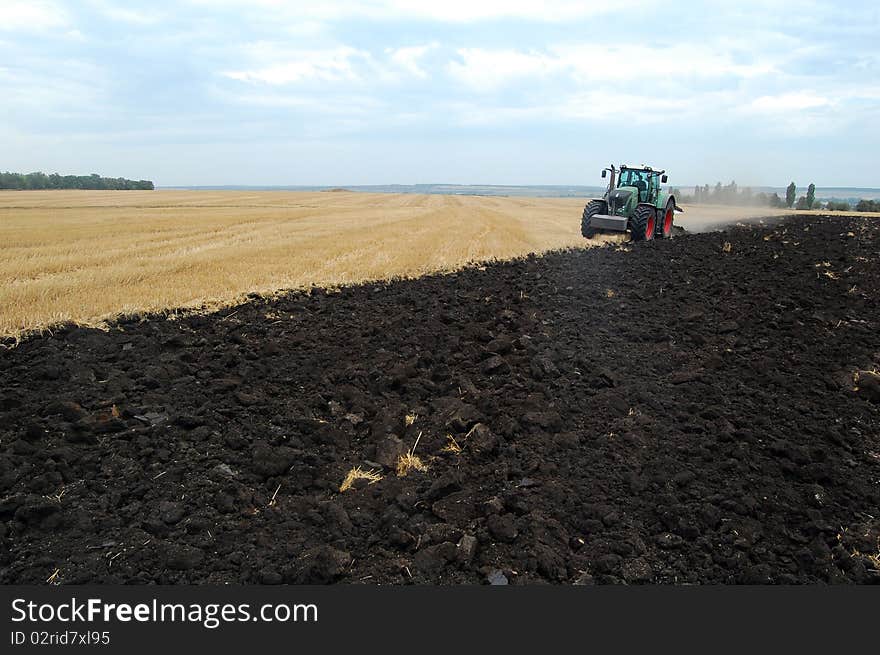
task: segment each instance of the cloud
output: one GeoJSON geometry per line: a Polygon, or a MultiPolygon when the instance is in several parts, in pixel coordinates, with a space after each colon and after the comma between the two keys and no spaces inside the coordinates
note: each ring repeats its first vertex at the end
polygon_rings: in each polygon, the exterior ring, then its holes
{"type": "Polygon", "coordinates": [[[422,0],[393,0],[383,3],[377,3],[386,14],[457,23],[505,19],[515,19],[545,22],[559,22],[585,18],[599,14],[617,11],[637,11],[648,3],[641,0],[633,0],[624,4],[597,0],[545,0],[539,3],[532,0],[445,0],[441,2],[426,2],[422,0]]]}
{"type": "Polygon", "coordinates": [[[67,12],[58,5],[52,2],[35,0],[8,0],[0,4],[0,30],[16,32],[37,32],[51,30],[57,28],[63,28],[69,24],[69,18],[67,12]]]}
{"type": "Polygon", "coordinates": [[[102,1],[101,3],[96,3],[96,7],[101,14],[112,20],[127,23],[138,25],[152,25],[161,21],[163,17],[159,14],[148,10],[140,10],[115,6],[102,1]]]}
{"type": "Polygon", "coordinates": [[[363,19],[391,21],[414,20],[450,23],[465,23],[509,19],[555,23],[583,19],[602,14],[618,12],[638,12],[650,5],[656,4],[656,0],[629,0],[625,3],[616,3],[603,0],[545,0],[539,3],[532,0],[445,0],[441,2],[426,0],[327,0],[321,2],[304,2],[290,3],[279,0],[189,0],[193,5],[238,9],[252,9],[256,12],[290,19],[330,21],[363,19]]]}
{"type": "Polygon", "coordinates": [[[455,103],[449,108],[453,122],[469,127],[501,127],[512,124],[550,125],[561,123],[612,123],[624,121],[629,125],[647,125],[667,122],[674,118],[683,118],[694,113],[694,103],[689,98],[653,98],[649,101],[641,94],[625,93],[608,90],[595,89],[585,91],[563,92],[553,98],[532,104],[525,103],[518,106],[502,105],[488,106],[484,103],[455,103]]]}
{"type": "Polygon", "coordinates": [[[242,82],[267,84],[276,86],[312,82],[337,83],[343,84],[364,81],[385,83],[401,80],[401,76],[425,79],[429,74],[421,65],[422,58],[430,51],[436,48],[437,44],[386,48],[383,52],[374,54],[369,51],[345,45],[307,50],[290,49],[284,43],[262,42],[244,46],[243,51],[253,66],[244,69],[223,71],[221,76],[242,82]]]}
{"type": "Polygon", "coordinates": [[[550,55],[534,52],[521,52],[510,49],[489,50],[480,48],[459,48],[456,53],[460,60],[450,62],[447,67],[449,74],[474,90],[483,91],[491,91],[510,83],[518,78],[558,74],[563,67],[562,62],[550,55]]]}
{"type": "MultiPolygon", "coordinates": [[[[371,62],[371,56],[368,52],[345,46],[329,49],[296,51],[283,53],[284,61],[253,69],[221,72],[223,76],[237,81],[275,85],[283,85],[306,81],[355,81],[360,79],[359,65],[371,62]]],[[[266,50],[266,46],[257,45],[255,49],[259,52],[266,50]]]]}
{"type": "Polygon", "coordinates": [[[66,73],[65,78],[58,78],[43,66],[44,62],[31,61],[35,68],[25,71],[0,67],[0,91],[4,99],[4,108],[10,115],[18,114],[23,121],[37,123],[42,120],[55,121],[69,119],[92,118],[99,114],[95,108],[105,106],[107,101],[101,89],[102,73],[87,62],[67,60],[53,63],[62,65],[66,73]]]}
{"type": "MultiPolygon", "coordinates": [[[[694,3],[655,0],[583,2],[574,0],[448,0],[439,3],[410,0],[202,0],[113,2],[109,0],[0,0],[0,95],[5,123],[20,134],[57,134],[86,143],[98,135],[125,148],[150,132],[167,141],[169,152],[179,154],[190,131],[203,143],[245,131],[247,143],[315,133],[340,147],[356,139],[386,147],[419,140],[427,160],[456,140],[473,145],[539,143],[555,158],[568,148],[575,164],[591,149],[655,147],[659,142],[686,143],[682,158],[703,147],[715,154],[769,143],[825,144],[830,157],[840,153],[839,143],[866,150],[878,140],[868,128],[880,119],[880,56],[875,44],[880,25],[873,4],[862,0],[843,13],[831,0],[742,0],[705,9],[694,3]]],[[[457,163],[449,163],[437,176],[457,173],[457,163]]],[[[507,158],[496,156],[498,166],[508,165],[507,158]]]]}
{"type": "Polygon", "coordinates": [[[808,92],[795,92],[776,95],[764,95],[753,100],[747,107],[751,110],[763,113],[789,112],[832,107],[837,104],[831,99],[808,92]]]}
{"type": "Polygon", "coordinates": [[[420,61],[425,54],[431,50],[437,48],[437,43],[427,45],[395,48],[386,48],[385,52],[394,66],[401,69],[413,76],[424,79],[428,77],[428,73],[420,65],[420,61]]]}
{"type": "Polygon", "coordinates": [[[524,78],[547,78],[555,76],[565,76],[585,84],[614,81],[618,83],[653,80],[663,77],[682,79],[690,78],[717,78],[725,76],[747,79],[778,72],[776,65],[766,59],[750,63],[740,63],[730,54],[714,50],[705,46],[684,44],[646,46],[635,44],[619,45],[575,44],[571,45],[551,45],[541,50],[522,51],[507,49],[462,48],[456,51],[459,60],[449,63],[448,70],[451,75],[476,90],[493,90],[524,78]]]}

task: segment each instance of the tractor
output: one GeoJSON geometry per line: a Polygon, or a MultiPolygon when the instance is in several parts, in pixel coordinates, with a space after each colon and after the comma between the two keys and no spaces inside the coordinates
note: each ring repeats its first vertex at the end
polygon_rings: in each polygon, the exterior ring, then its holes
{"type": "Polygon", "coordinates": [[[581,228],[584,238],[592,238],[598,231],[630,231],[632,240],[651,240],[655,238],[667,238],[671,236],[673,228],[674,212],[683,210],[676,205],[675,197],[666,191],[661,190],[660,184],[668,181],[664,170],[656,171],[646,166],[636,168],[623,165],[617,170],[613,165],[601,171],[602,179],[610,172],[609,185],[603,197],[590,200],[584,209],[581,228]]]}

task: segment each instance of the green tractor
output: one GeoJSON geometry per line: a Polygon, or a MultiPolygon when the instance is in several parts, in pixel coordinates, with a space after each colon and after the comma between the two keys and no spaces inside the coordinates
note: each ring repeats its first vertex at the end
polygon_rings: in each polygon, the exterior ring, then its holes
{"type": "Polygon", "coordinates": [[[613,165],[602,170],[601,176],[605,179],[610,170],[610,181],[603,198],[590,200],[583,212],[581,231],[584,238],[591,238],[599,231],[630,231],[633,240],[651,240],[655,238],[667,238],[671,236],[673,228],[674,212],[683,210],[678,207],[674,196],[660,188],[660,184],[668,181],[664,170],[656,171],[646,166],[635,168],[623,165],[617,170],[613,165]]]}

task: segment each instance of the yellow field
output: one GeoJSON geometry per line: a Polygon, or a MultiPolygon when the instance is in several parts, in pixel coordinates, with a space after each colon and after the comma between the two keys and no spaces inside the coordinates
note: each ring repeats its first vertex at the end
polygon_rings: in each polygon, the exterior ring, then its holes
{"type": "MultiPolygon", "coordinates": [[[[0,192],[0,336],[15,336],[66,321],[95,325],[120,314],[181,308],[214,307],[235,303],[251,292],[267,293],[281,289],[335,285],[454,269],[471,262],[588,244],[578,232],[584,199],[502,198],[463,196],[372,194],[343,192],[61,191],[4,192],[0,192]]],[[[724,208],[724,219],[767,213],[766,209],[732,211],[724,208]]],[[[601,242],[620,237],[602,237],[601,242]]]]}
{"type": "Polygon", "coordinates": [[[332,285],[457,268],[470,261],[512,257],[534,251],[584,244],[578,232],[581,200],[556,199],[552,200],[316,192],[189,192],[185,191],[117,192],[48,191],[44,192],[0,192],[0,335],[15,335],[70,320],[91,325],[123,313],[235,303],[249,292],[268,292],[280,289],[332,285]]]}

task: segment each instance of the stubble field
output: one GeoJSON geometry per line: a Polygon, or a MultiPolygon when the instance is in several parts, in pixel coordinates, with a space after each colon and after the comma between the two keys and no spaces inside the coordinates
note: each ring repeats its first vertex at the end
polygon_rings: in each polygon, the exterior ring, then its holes
{"type": "MultiPolygon", "coordinates": [[[[584,198],[529,198],[310,192],[173,191],[138,192],[36,191],[31,192],[0,192],[0,337],[15,337],[70,321],[93,326],[122,315],[186,308],[215,308],[238,303],[250,293],[270,293],[277,290],[335,286],[367,280],[381,280],[457,269],[469,262],[511,258],[534,252],[589,245],[578,232],[584,198]]],[[[686,229],[704,229],[712,224],[768,214],[765,208],[698,208],[676,218],[686,229]]],[[[616,240],[617,236],[605,236],[596,241],[616,240]]]]}

